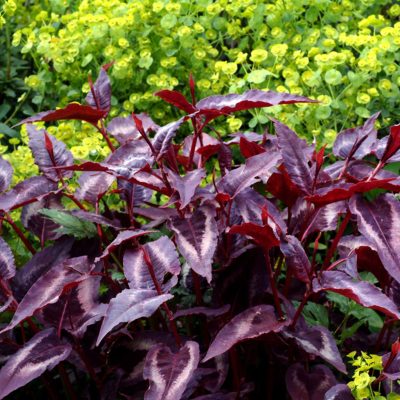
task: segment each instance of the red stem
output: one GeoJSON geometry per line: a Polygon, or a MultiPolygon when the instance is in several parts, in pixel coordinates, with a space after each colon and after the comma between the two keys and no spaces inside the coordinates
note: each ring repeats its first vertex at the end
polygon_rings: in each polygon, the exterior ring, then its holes
{"type": "Polygon", "coordinates": [[[273,295],[275,306],[279,316],[280,321],[281,320],[285,320],[285,317],[282,310],[277,289],[271,264],[269,254],[267,250],[265,250],[264,253],[265,259],[266,261],[267,271],[273,295]]]}
{"type": "Polygon", "coordinates": [[[331,246],[328,251],[325,259],[323,265],[323,269],[325,269],[329,264],[336,250],[338,244],[341,238],[342,237],[347,226],[349,221],[350,221],[351,215],[350,211],[347,211],[347,212],[335,236],[331,246]]]}
{"type": "Polygon", "coordinates": [[[35,250],[29,241],[15,223],[9,214],[5,214],[4,219],[7,223],[9,223],[24,244],[28,251],[30,251],[33,256],[36,252],[35,250]]]}
{"type": "Polygon", "coordinates": [[[102,119],[100,123],[101,125],[101,127],[96,126],[96,127],[106,141],[108,146],[113,153],[115,150],[115,148],[112,143],[107,133],[104,125],[104,121],[102,119]]]}

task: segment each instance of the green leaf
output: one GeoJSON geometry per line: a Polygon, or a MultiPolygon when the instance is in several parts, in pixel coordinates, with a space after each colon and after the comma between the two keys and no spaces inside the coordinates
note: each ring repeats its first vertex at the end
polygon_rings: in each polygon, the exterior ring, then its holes
{"type": "Polygon", "coordinates": [[[177,18],[175,15],[171,14],[167,14],[161,18],[160,23],[161,27],[165,29],[169,29],[173,28],[176,24],[177,22],[177,18]]]}
{"type": "Polygon", "coordinates": [[[19,136],[18,131],[15,130],[9,127],[5,124],[4,123],[0,123],[0,133],[4,134],[11,137],[17,137],[19,136]]]}
{"type": "Polygon", "coordinates": [[[11,106],[7,103],[4,103],[0,105],[0,120],[4,118],[9,111],[11,110],[11,106]]]}
{"type": "Polygon", "coordinates": [[[264,82],[265,78],[268,76],[273,76],[276,78],[277,76],[269,71],[265,69],[258,69],[260,70],[255,70],[251,72],[247,75],[247,81],[251,83],[256,83],[256,84],[264,82]]]}
{"type": "Polygon", "coordinates": [[[312,325],[322,325],[329,329],[329,318],[327,309],[323,305],[312,302],[308,302],[303,310],[303,315],[307,322],[312,325]]]}
{"type": "Polygon", "coordinates": [[[86,221],[80,219],[66,212],[54,209],[43,209],[39,212],[60,226],[57,230],[59,233],[75,237],[75,238],[79,239],[95,237],[97,235],[97,231],[96,227],[93,223],[86,221]]]}

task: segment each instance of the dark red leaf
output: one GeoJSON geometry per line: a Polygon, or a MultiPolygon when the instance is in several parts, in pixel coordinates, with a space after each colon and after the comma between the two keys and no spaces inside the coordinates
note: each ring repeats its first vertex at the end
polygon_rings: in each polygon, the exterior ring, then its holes
{"type": "Polygon", "coordinates": [[[331,203],[343,200],[349,199],[357,193],[364,193],[376,189],[390,189],[393,178],[386,179],[379,179],[368,181],[364,181],[353,184],[349,183],[343,183],[333,184],[327,187],[320,189],[316,190],[314,194],[306,197],[307,200],[317,205],[322,206],[331,203]]]}
{"type": "Polygon", "coordinates": [[[259,305],[254,307],[249,308],[237,315],[220,330],[210,346],[207,353],[202,362],[204,362],[212,358],[224,353],[237,343],[241,341],[253,338],[272,332],[280,332],[288,323],[288,321],[280,321],[276,318],[273,305],[259,305]]]}
{"type": "Polygon", "coordinates": [[[240,150],[242,154],[245,158],[248,158],[258,154],[264,153],[266,150],[261,146],[254,142],[250,141],[249,141],[242,136],[241,135],[239,145],[240,143],[240,150]]]}
{"type": "Polygon", "coordinates": [[[197,111],[195,107],[190,103],[188,101],[182,93],[176,91],[170,90],[162,90],[157,92],[156,91],[155,95],[161,98],[165,101],[184,111],[189,114],[191,114],[197,111]]]}
{"type": "Polygon", "coordinates": [[[400,125],[395,125],[390,128],[390,135],[388,139],[387,144],[382,156],[381,161],[381,162],[386,163],[400,148],[400,125]]]}
{"type": "Polygon", "coordinates": [[[208,121],[209,121],[221,115],[226,115],[230,113],[245,110],[256,108],[274,106],[274,105],[300,103],[311,103],[316,101],[301,96],[293,95],[286,93],[279,93],[271,91],[264,91],[254,89],[241,94],[234,94],[210,96],[201,100],[195,105],[200,114],[205,115],[208,121]]]}
{"type": "Polygon", "coordinates": [[[103,110],[98,110],[89,106],[86,106],[75,103],[71,103],[64,108],[53,110],[41,112],[31,117],[25,119],[18,123],[16,126],[26,123],[30,123],[39,121],[50,122],[48,121],[69,120],[80,120],[85,121],[92,124],[96,126],[99,120],[106,117],[107,112],[103,110]]]}
{"type": "Polygon", "coordinates": [[[143,378],[150,380],[150,385],[144,397],[145,400],[176,400],[181,399],[184,392],[198,365],[200,356],[199,351],[199,345],[193,341],[189,341],[176,353],[172,353],[169,347],[161,344],[151,348],[146,357],[143,373],[143,378]]]}
{"type": "Polygon", "coordinates": [[[215,308],[203,307],[200,306],[181,310],[178,310],[174,315],[174,319],[176,319],[180,317],[191,315],[204,315],[208,317],[215,317],[226,314],[229,310],[230,309],[230,305],[226,305],[216,309],[215,308]]]}
{"type": "Polygon", "coordinates": [[[279,246],[280,242],[273,230],[269,225],[262,226],[252,223],[246,223],[239,225],[235,225],[230,228],[228,232],[230,234],[239,234],[249,236],[261,247],[266,250],[276,246],[279,246]]]}
{"type": "Polygon", "coordinates": [[[46,370],[50,370],[68,357],[72,349],[70,345],[59,340],[54,329],[47,329],[38,333],[27,342],[23,347],[10,357],[6,363],[0,371],[0,399],[4,398],[9,394],[43,374],[46,370]]]}

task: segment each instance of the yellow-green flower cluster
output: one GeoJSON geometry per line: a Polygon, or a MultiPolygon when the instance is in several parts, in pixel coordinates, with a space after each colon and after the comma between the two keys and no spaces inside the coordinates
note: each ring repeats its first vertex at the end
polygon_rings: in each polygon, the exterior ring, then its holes
{"type": "MultiPolygon", "coordinates": [[[[271,113],[303,135],[317,138],[318,142],[331,144],[340,129],[358,124],[377,110],[383,110],[383,125],[397,122],[400,75],[400,24],[397,20],[400,13],[400,7],[387,0],[364,0],[358,3],[348,0],[245,0],[240,2],[225,0],[193,2],[189,0],[172,1],[82,0],[71,2],[60,0],[44,0],[27,9],[23,25],[13,35],[13,46],[20,46],[22,53],[33,57],[38,70],[25,79],[25,83],[39,99],[42,109],[63,105],[71,101],[81,101],[88,90],[87,74],[96,75],[101,65],[114,60],[116,64],[110,69],[113,91],[111,117],[123,113],[147,111],[161,123],[177,117],[177,112],[153,96],[154,92],[162,88],[186,90],[189,72],[193,74],[197,82],[198,97],[219,93],[240,92],[250,88],[269,89],[320,98],[320,105],[279,107],[253,112],[244,125],[241,120],[241,129],[259,129],[271,113]]],[[[75,144],[66,141],[76,156],[84,158],[88,155],[83,143],[75,144]]],[[[22,7],[18,7],[14,18],[22,20],[22,7]]],[[[240,125],[232,122],[225,128],[230,131],[240,125]]]]}

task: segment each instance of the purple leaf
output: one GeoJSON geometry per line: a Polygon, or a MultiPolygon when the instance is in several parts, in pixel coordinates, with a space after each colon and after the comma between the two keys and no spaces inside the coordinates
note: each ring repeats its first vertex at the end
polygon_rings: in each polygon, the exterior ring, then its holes
{"type": "Polygon", "coordinates": [[[98,110],[89,106],[85,106],[75,103],[71,103],[64,108],[53,110],[41,112],[31,117],[25,119],[19,122],[16,126],[26,123],[29,123],[41,121],[48,122],[48,121],[67,120],[81,120],[90,123],[95,126],[99,120],[106,117],[107,112],[103,110],[98,110]]]}
{"type": "Polygon", "coordinates": [[[177,121],[174,121],[166,125],[159,128],[156,134],[152,140],[152,144],[157,155],[157,160],[161,159],[163,155],[167,152],[178,130],[184,121],[186,121],[187,117],[183,117],[177,121]]]}
{"type": "Polygon", "coordinates": [[[188,101],[185,97],[184,95],[179,92],[171,90],[163,90],[156,92],[155,95],[159,97],[165,101],[186,112],[189,114],[196,112],[196,108],[190,103],[188,101]]]}
{"type": "Polygon", "coordinates": [[[0,193],[3,192],[8,189],[9,186],[11,182],[13,173],[13,169],[8,161],[3,158],[0,155],[0,193]]]}
{"type": "Polygon", "coordinates": [[[122,244],[127,241],[133,240],[140,237],[141,236],[146,235],[150,233],[154,233],[156,231],[148,230],[128,230],[120,232],[119,232],[117,236],[113,241],[114,242],[110,243],[104,251],[102,255],[94,261],[98,261],[106,257],[113,251],[122,244]]]}
{"type": "Polygon", "coordinates": [[[357,216],[358,228],[361,233],[373,244],[387,272],[398,282],[400,282],[400,256],[398,250],[400,246],[400,230],[398,226],[400,219],[400,205],[398,200],[391,194],[384,194],[379,197],[372,203],[370,203],[360,197],[355,198],[350,201],[350,211],[357,216]]]}
{"type": "Polygon", "coordinates": [[[86,103],[90,106],[99,110],[106,112],[105,117],[106,117],[110,110],[111,106],[111,87],[110,80],[105,68],[101,67],[99,75],[93,86],[91,84],[91,89],[87,95],[85,99],[86,103]]]}
{"type": "Polygon", "coordinates": [[[197,170],[187,172],[183,177],[177,174],[170,170],[168,170],[168,175],[172,188],[179,193],[180,201],[180,208],[181,210],[187,206],[193,198],[195,191],[204,177],[206,176],[206,171],[203,169],[195,169],[197,170]]]}
{"type": "Polygon", "coordinates": [[[294,236],[288,235],[280,239],[280,248],[285,258],[286,264],[288,271],[292,273],[296,278],[303,282],[308,283],[310,282],[311,267],[310,262],[304,249],[299,240],[294,236]]]}
{"type": "MultiPolygon", "coordinates": [[[[336,230],[338,221],[340,214],[344,214],[346,211],[346,203],[343,201],[339,201],[337,202],[331,203],[321,207],[316,208],[311,217],[307,222],[307,227],[303,235],[303,239],[312,233],[319,231],[322,232],[333,230],[336,230]]],[[[304,204],[305,205],[309,204],[303,200],[304,204]]],[[[292,215],[293,218],[293,212],[292,215]]]]}
{"type": "MultiPolygon", "coordinates": [[[[181,269],[177,252],[173,243],[168,237],[164,236],[155,241],[147,243],[142,246],[149,258],[154,270],[154,274],[157,281],[162,284],[167,273],[171,274],[175,276],[179,275],[181,269]]],[[[129,249],[125,251],[123,259],[124,273],[129,283],[130,288],[135,289],[157,289],[154,283],[144,256],[144,251],[140,248],[135,249],[129,249]]],[[[164,284],[169,288],[169,282],[164,284]]]]}
{"type": "Polygon", "coordinates": [[[205,277],[211,283],[212,275],[212,262],[217,243],[218,230],[214,216],[216,211],[207,206],[199,208],[188,218],[174,218],[171,222],[171,229],[175,232],[177,245],[180,252],[184,257],[191,268],[201,276],[205,277]]]}
{"type": "Polygon", "coordinates": [[[325,394],[324,400],[354,400],[354,399],[353,395],[352,395],[349,387],[345,384],[337,384],[328,390],[325,394]]]}
{"type": "Polygon", "coordinates": [[[396,319],[400,319],[400,313],[393,301],[374,285],[368,282],[354,279],[346,273],[339,271],[323,271],[318,279],[313,279],[313,288],[314,292],[318,292],[322,290],[326,290],[338,293],[348,298],[365,307],[380,311],[389,316],[396,319]]]}
{"type": "Polygon", "coordinates": [[[3,331],[10,330],[27,318],[31,316],[37,311],[49,304],[55,303],[60,297],[64,290],[74,287],[87,278],[90,270],[90,265],[86,256],[82,257],[72,258],[51,269],[39,278],[30,288],[19,304],[9,325],[3,331]]]}
{"type": "Polygon", "coordinates": [[[3,238],[0,237],[0,280],[6,280],[10,279],[15,275],[16,269],[15,264],[14,257],[10,248],[3,238]]]}
{"type": "Polygon", "coordinates": [[[107,173],[101,172],[94,172],[83,172],[78,180],[79,187],[75,193],[76,197],[80,200],[84,200],[92,204],[96,204],[101,197],[106,193],[111,185],[114,181],[115,177],[107,173]]]}
{"type": "Polygon", "coordinates": [[[271,171],[277,164],[281,157],[278,153],[271,154],[267,152],[248,158],[245,164],[228,172],[217,184],[218,191],[229,194],[232,199],[243,190],[249,187],[261,179],[265,182],[270,176],[272,172],[271,171]]]}
{"type": "Polygon", "coordinates": [[[118,219],[114,219],[112,220],[105,217],[103,215],[90,212],[79,209],[75,210],[70,211],[70,214],[82,220],[88,221],[93,223],[112,227],[116,229],[120,229],[121,225],[118,219]]]}
{"type": "Polygon", "coordinates": [[[287,328],[283,333],[284,337],[294,339],[298,346],[308,353],[320,357],[332,365],[340,371],[346,374],[347,372],[338,349],[334,338],[329,330],[322,326],[307,326],[305,322],[300,320],[296,327],[295,332],[287,328]]]}
{"type": "Polygon", "coordinates": [[[196,105],[196,109],[202,114],[206,116],[209,121],[221,115],[225,115],[230,113],[254,108],[267,107],[281,104],[304,103],[311,103],[316,101],[301,96],[293,95],[286,93],[279,93],[271,91],[264,91],[254,89],[256,90],[250,90],[242,94],[234,94],[210,96],[199,101],[196,105]]]}
{"type": "Polygon", "coordinates": [[[126,201],[129,208],[132,212],[135,207],[137,207],[150,200],[152,195],[152,191],[140,185],[134,184],[127,181],[122,180],[118,180],[118,187],[121,191],[120,198],[126,201]]]}
{"type": "Polygon", "coordinates": [[[202,362],[204,362],[225,352],[240,341],[258,337],[258,336],[272,332],[280,332],[288,323],[288,321],[278,321],[275,315],[274,307],[270,305],[259,305],[254,307],[249,308],[237,315],[220,330],[214,340],[211,344],[205,357],[202,362]]]}
{"type": "MultiPolygon", "coordinates": [[[[125,117],[117,117],[111,120],[107,127],[107,131],[118,140],[121,145],[125,144],[130,141],[133,141],[140,138],[141,136],[131,115],[125,117]]],[[[134,115],[141,121],[144,131],[147,135],[150,131],[157,131],[159,127],[146,113],[142,113],[134,115]]]]}
{"type": "Polygon", "coordinates": [[[173,298],[173,296],[169,294],[158,295],[155,290],[125,289],[114,298],[110,302],[106,311],[104,319],[97,339],[96,346],[98,346],[105,336],[114,328],[121,323],[131,322],[137,319],[145,317],[150,317],[158,308],[161,304],[173,298]]]}
{"type": "Polygon", "coordinates": [[[89,326],[100,320],[104,315],[107,308],[107,304],[99,303],[98,298],[101,277],[97,276],[90,276],[71,289],[65,292],[56,303],[48,305],[41,310],[40,318],[47,323],[59,328],[60,326],[77,337],[81,338],[89,326]],[[67,307],[68,313],[68,318],[63,315],[65,307],[67,307]]]}
{"type": "Polygon", "coordinates": [[[230,309],[230,305],[224,305],[224,306],[214,309],[216,308],[202,307],[201,306],[180,310],[178,310],[174,315],[174,319],[176,319],[180,317],[191,315],[197,315],[199,314],[204,315],[208,317],[218,317],[218,316],[226,314],[229,310],[230,309]]]}
{"type": "Polygon", "coordinates": [[[169,347],[162,345],[158,345],[151,348],[146,357],[143,373],[144,379],[148,379],[150,382],[149,388],[145,394],[144,400],[177,400],[181,398],[194,372],[197,368],[199,361],[199,347],[197,343],[193,341],[189,341],[176,353],[172,353],[169,347]]]}
{"type": "MultiPolygon", "coordinates": [[[[374,151],[374,153],[379,160],[381,159],[387,146],[388,141],[390,136],[386,136],[381,139],[376,141],[374,151]]],[[[400,160],[400,153],[398,150],[384,162],[389,163],[399,162],[400,160]]]]}
{"type": "Polygon", "coordinates": [[[353,158],[359,160],[372,152],[376,140],[377,132],[374,126],[376,120],[380,113],[376,113],[366,121],[363,126],[348,129],[339,133],[336,138],[333,148],[333,153],[337,156],[345,159],[348,158],[353,158]]]}
{"type": "Polygon", "coordinates": [[[232,166],[232,160],[233,158],[231,150],[228,145],[221,141],[221,142],[218,153],[218,160],[220,168],[222,174],[226,173],[231,170],[232,166]]]}
{"type": "Polygon", "coordinates": [[[14,188],[0,196],[0,209],[7,212],[25,205],[42,199],[49,195],[57,192],[57,184],[49,180],[43,176],[34,176],[36,177],[29,178],[17,184],[14,188]]]}
{"type": "Polygon", "coordinates": [[[17,389],[25,385],[42,374],[47,370],[50,370],[68,357],[71,352],[71,345],[61,342],[53,329],[48,329],[38,333],[32,338],[19,350],[9,358],[7,362],[0,371],[0,400],[17,389]]]}
{"type": "Polygon", "coordinates": [[[312,368],[311,372],[307,372],[299,362],[289,367],[286,373],[286,384],[288,392],[292,400],[323,400],[326,392],[337,383],[335,377],[330,369],[323,365],[317,365],[312,368]]]}
{"type": "Polygon", "coordinates": [[[308,160],[306,155],[309,150],[309,147],[306,142],[298,137],[295,132],[294,132],[285,125],[275,120],[273,120],[278,138],[278,144],[282,153],[283,163],[291,179],[304,193],[308,194],[312,192],[313,186],[313,178],[311,174],[311,171],[308,165],[308,160]]]}
{"type": "Polygon", "coordinates": [[[69,257],[73,243],[71,239],[66,239],[62,238],[53,245],[45,248],[31,257],[31,258],[23,267],[18,269],[16,275],[13,280],[13,292],[18,301],[22,299],[28,291],[31,286],[44,274],[51,269],[62,263],[69,257]]]}
{"type": "Polygon", "coordinates": [[[49,179],[57,183],[61,178],[71,178],[74,173],[71,171],[55,170],[54,167],[58,167],[72,165],[74,160],[71,152],[67,148],[65,144],[46,132],[45,129],[37,130],[35,126],[28,124],[27,126],[27,130],[29,138],[29,146],[34,156],[35,162],[41,172],[49,179]]]}

